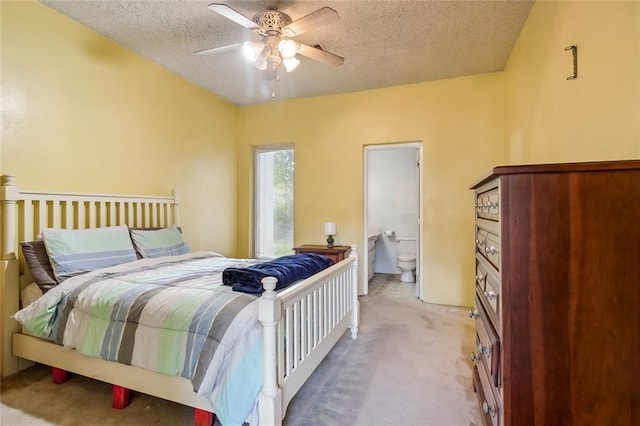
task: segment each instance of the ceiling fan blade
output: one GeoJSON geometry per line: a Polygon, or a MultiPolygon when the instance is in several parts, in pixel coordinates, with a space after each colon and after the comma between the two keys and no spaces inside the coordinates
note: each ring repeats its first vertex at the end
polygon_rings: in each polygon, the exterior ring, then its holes
{"type": "Polygon", "coordinates": [[[213,3],[208,6],[208,8],[248,29],[260,29],[259,25],[249,18],[243,15],[226,5],[213,3]]]}
{"type": "Polygon", "coordinates": [[[334,54],[312,46],[302,43],[298,43],[299,47],[298,52],[299,54],[314,60],[336,67],[341,66],[344,62],[344,58],[334,54]]]}
{"type": "Polygon", "coordinates": [[[209,54],[214,53],[221,53],[230,50],[234,49],[239,48],[244,44],[242,43],[234,43],[236,44],[232,44],[213,48],[198,51],[194,52],[195,55],[200,56],[209,54]]]}
{"type": "Polygon", "coordinates": [[[289,37],[294,37],[307,31],[339,20],[339,15],[335,10],[326,6],[298,19],[287,26],[283,30],[284,34],[289,37]]]}

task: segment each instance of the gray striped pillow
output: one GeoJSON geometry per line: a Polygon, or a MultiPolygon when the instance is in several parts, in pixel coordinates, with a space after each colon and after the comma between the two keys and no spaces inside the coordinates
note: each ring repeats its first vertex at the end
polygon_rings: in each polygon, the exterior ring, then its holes
{"type": "Polygon", "coordinates": [[[166,256],[171,256],[185,254],[191,252],[190,246],[183,239],[181,232],[176,226],[155,230],[130,229],[131,238],[137,251],[142,257],[147,258],[166,256]]]}

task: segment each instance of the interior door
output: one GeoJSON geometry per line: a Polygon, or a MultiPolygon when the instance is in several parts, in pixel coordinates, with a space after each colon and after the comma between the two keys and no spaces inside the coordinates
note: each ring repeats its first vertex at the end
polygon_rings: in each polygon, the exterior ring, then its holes
{"type": "Polygon", "coordinates": [[[417,213],[416,230],[416,296],[419,300],[423,301],[422,263],[423,265],[422,256],[423,245],[422,230],[422,221],[423,211],[422,200],[423,196],[422,185],[422,152],[421,147],[416,148],[416,163],[417,167],[416,180],[416,184],[418,196],[416,198],[418,205],[416,208],[417,213]]]}

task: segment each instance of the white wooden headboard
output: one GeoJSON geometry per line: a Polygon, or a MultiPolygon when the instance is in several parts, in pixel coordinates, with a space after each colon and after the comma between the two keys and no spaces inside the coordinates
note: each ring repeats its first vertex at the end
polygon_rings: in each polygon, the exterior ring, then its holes
{"type": "Polygon", "coordinates": [[[11,349],[11,335],[18,330],[18,323],[9,317],[18,310],[21,285],[21,271],[26,269],[20,259],[19,241],[31,241],[37,239],[42,228],[80,229],[124,225],[141,228],[179,226],[179,198],[175,189],[170,196],[149,196],[50,192],[19,189],[16,185],[14,176],[4,175],[1,180],[0,201],[2,205],[2,232],[0,280],[0,330],[2,349],[0,353],[0,377],[18,372],[18,359],[13,357],[11,349]]]}

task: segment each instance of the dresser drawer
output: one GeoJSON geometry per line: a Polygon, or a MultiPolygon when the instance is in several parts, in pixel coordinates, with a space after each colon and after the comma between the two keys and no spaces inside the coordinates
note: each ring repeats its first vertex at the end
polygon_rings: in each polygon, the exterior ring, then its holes
{"type": "Polygon", "coordinates": [[[500,237],[497,235],[476,226],[476,237],[475,241],[476,245],[476,252],[481,254],[484,257],[498,270],[500,270],[500,237]]]}
{"type": "Polygon", "coordinates": [[[476,390],[480,407],[483,414],[483,422],[485,426],[500,426],[500,408],[501,408],[495,395],[486,373],[481,366],[474,366],[474,386],[476,390]]]}
{"type": "Polygon", "coordinates": [[[488,268],[479,261],[476,256],[476,274],[475,278],[477,287],[480,293],[484,294],[488,277],[488,268]]]}
{"type": "Polygon", "coordinates": [[[485,230],[477,227],[476,226],[475,241],[476,252],[485,255],[485,249],[488,231],[485,230]]]}
{"type": "Polygon", "coordinates": [[[475,205],[476,209],[476,217],[493,221],[499,221],[500,214],[499,197],[499,188],[495,186],[484,191],[476,193],[476,201],[475,205]]]}
{"type": "Polygon", "coordinates": [[[500,280],[493,269],[482,256],[476,255],[476,292],[483,302],[484,307],[488,310],[488,315],[498,331],[501,327],[501,289],[500,280]]]}
{"type": "Polygon", "coordinates": [[[496,387],[500,386],[501,375],[500,374],[500,340],[495,330],[486,317],[481,304],[476,307],[480,313],[476,321],[476,337],[477,351],[470,356],[479,366],[482,365],[486,369],[487,373],[491,378],[491,383],[496,387]]]}

